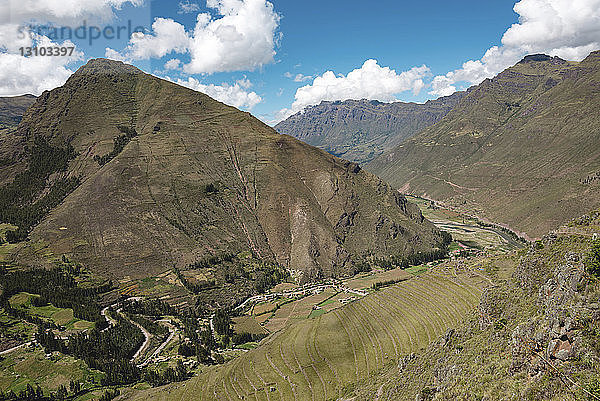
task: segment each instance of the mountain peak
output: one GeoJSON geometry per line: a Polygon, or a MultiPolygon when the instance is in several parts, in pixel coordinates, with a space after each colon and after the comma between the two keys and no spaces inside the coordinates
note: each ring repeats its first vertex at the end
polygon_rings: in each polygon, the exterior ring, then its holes
{"type": "Polygon", "coordinates": [[[566,61],[558,57],[552,57],[548,55],[544,54],[532,54],[524,57],[519,63],[525,63],[542,62],[551,61],[555,63],[566,63],[566,61]]]}
{"type": "Polygon", "coordinates": [[[75,74],[140,74],[142,71],[131,65],[123,63],[124,62],[104,58],[90,59],[88,62],[77,70],[75,74]]]}

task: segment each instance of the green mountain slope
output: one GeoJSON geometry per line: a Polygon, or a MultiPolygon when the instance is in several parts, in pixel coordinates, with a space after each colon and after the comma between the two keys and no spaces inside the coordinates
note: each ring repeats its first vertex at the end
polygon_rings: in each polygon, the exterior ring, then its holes
{"type": "Polygon", "coordinates": [[[143,73],[135,68],[118,62],[100,59],[91,61],[71,77],[63,87],[44,93],[26,113],[10,146],[14,163],[1,168],[1,173],[21,181],[15,190],[21,196],[6,219],[17,217],[35,227],[29,236],[30,241],[17,247],[14,258],[28,263],[35,260],[34,243],[56,254],[66,254],[98,273],[108,276],[139,278],[202,260],[210,256],[249,251],[262,260],[278,262],[305,281],[321,276],[343,275],[353,272],[353,264],[368,253],[378,256],[403,255],[430,250],[441,241],[440,231],[422,217],[418,209],[381,180],[352,163],[338,159],[288,136],[280,135],[248,114],[222,104],[205,95],[143,73]],[[43,160],[47,173],[41,175],[25,169],[26,179],[16,173],[24,170],[23,160],[43,160]],[[46,204],[31,203],[40,197],[46,204]],[[21,210],[33,210],[22,217],[21,210]]]}
{"type": "Polygon", "coordinates": [[[456,107],[438,123],[406,141],[369,164],[367,168],[403,191],[430,197],[510,226],[531,236],[536,237],[600,205],[600,114],[600,52],[594,52],[579,64],[545,56],[530,56],[511,68],[471,89],[456,107]]]}
{"type": "Polygon", "coordinates": [[[598,374],[598,363],[600,356],[600,316],[598,278],[590,274],[590,266],[600,266],[600,242],[591,240],[593,233],[600,231],[600,213],[596,211],[574,222],[557,234],[547,235],[532,248],[519,254],[486,260],[478,265],[495,284],[485,290],[478,307],[462,324],[422,352],[406,357],[400,364],[358,390],[356,400],[455,400],[460,399],[491,400],[597,400],[600,396],[600,378],[598,374]]]}
{"type": "Polygon", "coordinates": [[[393,103],[382,103],[377,101],[357,100],[335,101],[337,102],[324,101],[290,117],[274,126],[278,132],[290,135],[339,157],[362,164],[369,162],[385,151],[391,149],[416,133],[436,123],[452,109],[464,95],[463,91],[422,104],[397,102],[393,103]]]}

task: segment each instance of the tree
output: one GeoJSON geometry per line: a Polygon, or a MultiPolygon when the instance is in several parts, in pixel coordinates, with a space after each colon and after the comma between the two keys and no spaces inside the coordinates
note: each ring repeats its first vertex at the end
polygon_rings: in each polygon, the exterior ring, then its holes
{"type": "Polygon", "coordinates": [[[231,330],[230,326],[231,324],[231,319],[227,312],[222,309],[218,309],[213,319],[213,324],[214,328],[217,333],[222,335],[229,334],[231,330]]]}

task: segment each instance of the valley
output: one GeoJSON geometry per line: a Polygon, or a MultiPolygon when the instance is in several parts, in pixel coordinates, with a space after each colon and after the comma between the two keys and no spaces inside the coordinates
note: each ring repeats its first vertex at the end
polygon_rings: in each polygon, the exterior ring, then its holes
{"type": "Polygon", "coordinates": [[[119,61],[92,58],[62,85],[39,96],[5,100],[9,124],[0,134],[0,400],[254,400],[259,401],[406,400],[431,401],[466,399],[484,400],[539,399],[588,401],[600,396],[597,368],[600,362],[600,214],[597,210],[595,130],[583,131],[583,124],[593,124],[599,52],[578,63],[544,55],[528,56],[496,77],[462,92],[422,104],[366,101],[323,102],[289,118],[275,130],[252,116],[197,92],[119,61]],[[576,125],[560,107],[573,111],[571,100],[582,93],[591,100],[577,112],[581,120],[576,125]],[[540,142],[544,157],[527,153],[540,142]]]}
{"type": "MultiPolygon", "coordinates": [[[[519,247],[491,229],[473,225],[471,230],[465,231],[473,222],[467,217],[439,207],[431,208],[429,202],[422,199],[412,199],[429,219],[453,232],[455,241],[449,245],[451,260],[442,260],[404,268],[383,268],[374,266],[371,271],[359,273],[351,277],[300,285],[290,282],[279,284],[265,293],[242,299],[231,312],[231,331],[225,335],[215,331],[214,314],[194,317],[158,303],[163,312],[152,312],[147,301],[162,299],[185,310],[193,304],[195,296],[189,292],[190,279],[201,277],[194,271],[167,271],[156,276],[135,280],[126,279],[102,295],[102,299],[112,303],[98,312],[105,323],[103,332],[119,324],[118,316],[143,332],[143,338],[129,354],[131,363],[146,371],[162,371],[182,361],[191,377],[181,393],[182,400],[195,393],[195,388],[211,387],[213,394],[227,394],[232,397],[267,399],[272,396],[318,399],[328,399],[327,394],[339,397],[350,393],[368,377],[379,374],[395,364],[405,355],[419,351],[454,327],[472,309],[490,279],[476,266],[482,256],[503,255],[519,247]],[[213,344],[204,355],[205,362],[199,364],[199,353],[181,355],[182,344],[194,344],[191,327],[197,328],[194,336],[209,331],[213,344]],[[236,335],[248,338],[238,344],[236,335]],[[216,360],[225,365],[210,366],[216,360]]],[[[94,327],[94,323],[73,323],[66,309],[67,317],[55,323],[67,325],[67,332],[55,333],[66,340],[70,334],[84,333],[94,327]]],[[[34,358],[39,349],[28,342],[23,346],[10,350],[2,355],[34,358]]],[[[97,392],[104,387],[86,384],[90,377],[82,381],[82,392],[97,392]]],[[[35,296],[21,293],[11,298],[11,302],[30,302],[35,296]]],[[[124,386],[120,389],[134,399],[140,388],[124,386]]],[[[19,392],[26,381],[15,381],[6,388],[19,392]]],[[[148,391],[152,397],[170,397],[172,390],[163,396],[160,388],[148,391]]],[[[45,385],[43,391],[56,390],[55,386],[45,385]]],[[[94,381],[99,382],[104,374],[97,372],[94,381]]],[[[34,338],[31,330],[28,338],[34,338]]]]}

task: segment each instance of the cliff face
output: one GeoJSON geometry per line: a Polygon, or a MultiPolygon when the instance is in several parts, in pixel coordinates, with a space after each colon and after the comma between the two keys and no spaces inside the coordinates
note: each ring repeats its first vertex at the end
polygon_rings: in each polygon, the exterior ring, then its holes
{"type": "MultiPolygon", "coordinates": [[[[23,163],[42,138],[53,149],[74,148],[66,169],[49,174],[45,191],[55,182],[76,178],[80,184],[43,218],[30,234],[30,244],[41,243],[56,254],[66,254],[102,275],[140,277],[187,265],[206,256],[249,251],[262,260],[275,261],[298,274],[301,280],[351,273],[354,262],[368,253],[381,256],[431,250],[441,240],[439,231],[422,217],[418,209],[381,180],[359,168],[356,164],[341,160],[286,135],[280,135],[248,114],[220,103],[205,95],[143,73],[131,66],[108,60],[92,60],[71,77],[63,87],[44,93],[26,113],[11,146],[16,150],[14,163],[23,163]]],[[[31,245],[20,244],[18,258],[32,257],[31,245]]],[[[1,170],[10,177],[11,165],[1,170]]]]}
{"type": "Polygon", "coordinates": [[[437,122],[449,112],[464,95],[462,91],[447,97],[443,97],[423,104],[396,102],[392,103],[382,103],[377,101],[359,100],[351,100],[332,102],[324,101],[290,117],[274,127],[278,132],[290,135],[339,157],[362,164],[368,163],[383,152],[392,148],[413,135],[437,122]]]}
{"type": "Polygon", "coordinates": [[[427,196],[508,225],[533,237],[537,237],[567,221],[599,206],[600,180],[600,118],[597,111],[600,107],[600,52],[593,52],[582,62],[576,63],[541,55],[530,56],[496,76],[469,90],[457,106],[435,125],[426,129],[376,159],[366,167],[403,191],[427,196]]]}

